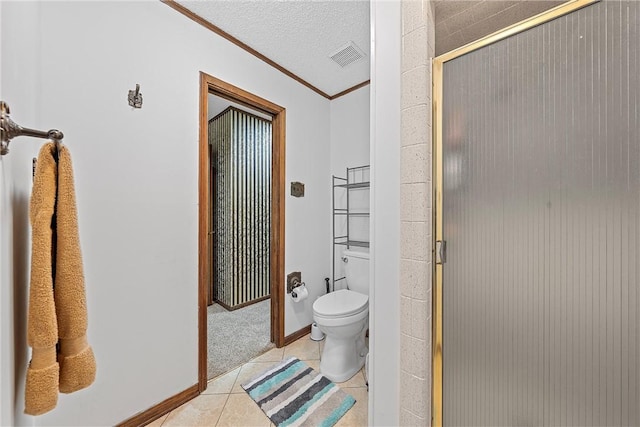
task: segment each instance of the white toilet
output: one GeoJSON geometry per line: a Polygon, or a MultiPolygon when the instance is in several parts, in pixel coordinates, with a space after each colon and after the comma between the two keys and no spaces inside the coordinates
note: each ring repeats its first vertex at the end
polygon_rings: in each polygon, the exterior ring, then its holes
{"type": "Polygon", "coordinates": [[[321,357],[320,368],[321,373],[333,382],[344,382],[357,373],[363,367],[368,351],[365,341],[365,335],[368,327],[369,261],[369,254],[345,249],[343,256],[347,289],[339,290],[319,297],[313,304],[313,320],[327,337],[321,357]]]}

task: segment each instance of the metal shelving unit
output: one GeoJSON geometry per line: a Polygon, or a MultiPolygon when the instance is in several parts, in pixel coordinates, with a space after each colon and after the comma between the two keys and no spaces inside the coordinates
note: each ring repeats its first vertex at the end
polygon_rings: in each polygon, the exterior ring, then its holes
{"type": "Polygon", "coordinates": [[[367,190],[370,186],[370,166],[366,165],[346,169],[346,177],[332,176],[332,233],[333,237],[332,254],[332,275],[333,283],[332,290],[335,290],[335,283],[346,278],[344,277],[336,278],[336,248],[340,246],[344,246],[348,249],[352,247],[356,247],[369,248],[369,241],[352,238],[352,232],[351,219],[369,219],[369,209],[353,209],[352,202],[351,190],[367,190]],[[344,195],[342,205],[347,207],[337,207],[338,201],[336,200],[340,195],[344,195]],[[339,218],[344,218],[342,226],[339,231],[336,223],[339,218]]]}

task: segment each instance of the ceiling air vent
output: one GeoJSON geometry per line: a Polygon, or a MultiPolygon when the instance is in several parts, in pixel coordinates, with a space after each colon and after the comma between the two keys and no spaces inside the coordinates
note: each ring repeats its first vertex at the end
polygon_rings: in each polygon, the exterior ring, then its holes
{"type": "Polygon", "coordinates": [[[330,58],[343,68],[363,58],[365,55],[361,49],[355,44],[355,43],[351,42],[346,45],[342,47],[335,52],[330,55],[330,58]]]}

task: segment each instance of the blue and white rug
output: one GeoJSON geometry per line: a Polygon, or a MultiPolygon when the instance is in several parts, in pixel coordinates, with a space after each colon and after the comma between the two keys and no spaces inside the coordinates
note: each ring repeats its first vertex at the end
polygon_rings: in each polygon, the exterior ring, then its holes
{"type": "Polygon", "coordinates": [[[276,426],[318,426],[329,427],[335,425],[338,421],[355,403],[355,399],[321,374],[317,372],[295,357],[291,357],[279,363],[248,382],[241,385],[244,389],[276,426]]]}

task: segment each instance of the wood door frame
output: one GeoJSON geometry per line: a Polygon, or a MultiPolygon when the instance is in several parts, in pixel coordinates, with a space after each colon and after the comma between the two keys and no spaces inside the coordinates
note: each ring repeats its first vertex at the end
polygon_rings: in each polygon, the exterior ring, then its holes
{"type": "Polygon", "coordinates": [[[285,108],[200,71],[199,161],[199,219],[198,246],[199,260],[198,265],[198,383],[200,392],[206,390],[208,380],[207,368],[207,288],[210,279],[208,246],[209,208],[209,175],[210,171],[208,133],[208,94],[212,94],[272,115],[272,196],[270,245],[271,339],[279,348],[285,344],[284,327],[284,282],[285,226],[285,140],[286,112],[285,108]]]}

